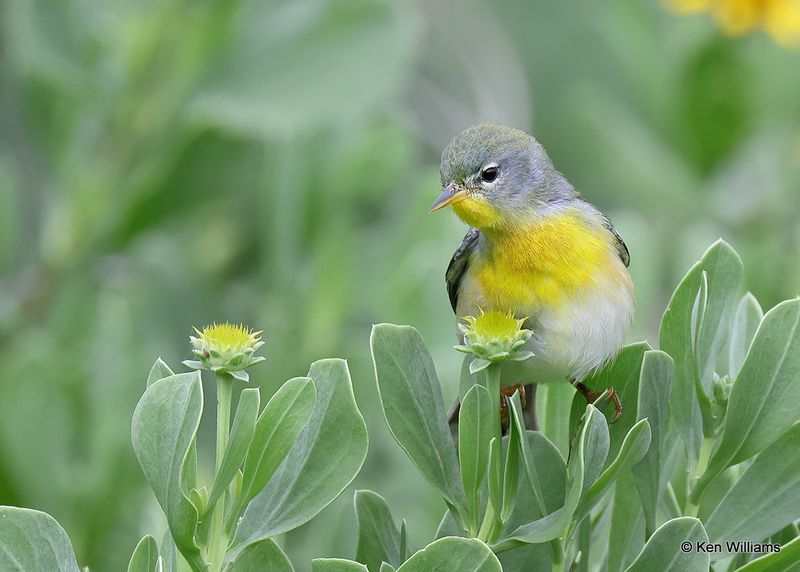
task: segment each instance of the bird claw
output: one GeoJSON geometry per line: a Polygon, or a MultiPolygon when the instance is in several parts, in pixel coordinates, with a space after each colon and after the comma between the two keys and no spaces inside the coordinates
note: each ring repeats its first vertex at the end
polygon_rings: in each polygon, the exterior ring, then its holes
{"type": "Polygon", "coordinates": [[[584,383],[578,382],[572,384],[584,397],[588,404],[596,404],[600,401],[610,400],[614,403],[615,413],[610,423],[614,424],[618,422],[622,415],[624,410],[623,405],[615,389],[611,387],[602,392],[596,392],[591,390],[584,383]]]}

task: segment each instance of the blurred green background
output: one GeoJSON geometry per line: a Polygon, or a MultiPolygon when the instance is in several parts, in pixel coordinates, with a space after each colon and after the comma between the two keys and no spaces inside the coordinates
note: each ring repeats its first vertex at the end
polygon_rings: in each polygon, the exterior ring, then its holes
{"type": "MultiPolygon", "coordinates": [[[[370,456],[353,486],[312,522],[281,540],[298,570],[307,570],[310,557],[355,555],[353,488],[371,488],[384,495],[408,523],[412,548],[431,538],[444,507],[390,438],[378,406],[368,348],[370,324],[385,321],[417,325],[432,348],[448,403],[456,392],[459,357],[452,349],[455,327],[443,283],[444,270],[465,229],[452,214],[425,214],[439,190],[438,162],[441,149],[461,128],[488,119],[531,130],[584,196],[608,212],[629,245],[640,310],[631,339],[656,338],[658,320],[679,277],[718,235],[728,239],[744,258],[748,286],[766,307],[800,292],[800,52],[782,48],[761,32],[735,39],[724,37],[708,15],[679,16],[653,1],[528,1],[240,0],[98,1],[0,0],[0,502],[52,512],[70,534],[81,562],[99,571],[121,571],[141,534],[163,531],[163,523],[130,447],[130,419],[152,361],[159,355],[175,367],[187,356],[190,327],[218,320],[242,321],[265,331],[267,363],[252,372],[253,380],[269,391],[325,356],[348,358],[357,398],[370,430],[370,456]]],[[[210,446],[212,410],[200,437],[210,446]]],[[[213,404],[213,386],[208,384],[205,404],[213,404]]]]}

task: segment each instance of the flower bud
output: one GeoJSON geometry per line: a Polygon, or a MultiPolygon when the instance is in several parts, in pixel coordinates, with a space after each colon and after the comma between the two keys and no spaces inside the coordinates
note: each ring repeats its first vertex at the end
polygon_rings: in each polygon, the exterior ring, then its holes
{"type": "Polygon", "coordinates": [[[199,359],[183,361],[184,365],[194,369],[208,369],[215,372],[225,372],[245,382],[249,381],[249,376],[245,369],[264,360],[262,356],[255,356],[255,352],[265,343],[261,339],[261,331],[253,331],[242,325],[236,325],[227,323],[208,325],[201,331],[194,327],[197,336],[190,336],[192,351],[199,359]]]}
{"type": "Polygon", "coordinates": [[[523,349],[532,334],[531,330],[521,329],[525,319],[516,319],[512,314],[495,311],[482,312],[478,317],[469,316],[463,317],[463,322],[458,325],[463,335],[463,344],[454,347],[459,351],[472,354],[476,357],[470,365],[470,372],[475,373],[484,369],[492,363],[498,363],[506,361],[523,361],[533,356],[532,352],[523,349]]]}

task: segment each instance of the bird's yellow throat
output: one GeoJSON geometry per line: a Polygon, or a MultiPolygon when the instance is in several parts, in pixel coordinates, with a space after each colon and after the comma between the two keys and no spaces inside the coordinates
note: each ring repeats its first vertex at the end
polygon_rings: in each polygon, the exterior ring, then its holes
{"type": "Polygon", "coordinates": [[[524,224],[497,226],[482,231],[490,248],[478,253],[470,268],[493,309],[530,314],[545,306],[558,306],[570,296],[579,295],[583,289],[591,289],[599,273],[617,273],[619,281],[625,279],[614,262],[610,234],[605,228],[589,225],[578,211],[568,211],[524,224]]]}

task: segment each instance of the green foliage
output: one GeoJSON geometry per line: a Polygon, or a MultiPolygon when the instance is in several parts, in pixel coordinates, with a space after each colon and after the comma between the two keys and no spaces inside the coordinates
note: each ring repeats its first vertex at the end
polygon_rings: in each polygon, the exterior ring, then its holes
{"type": "Polygon", "coordinates": [[[401,529],[395,525],[388,505],[384,499],[373,491],[356,491],[354,497],[355,509],[359,533],[356,554],[357,561],[365,563],[370,572],[379,572],[382,564],[387,563],[395,567],[400,565],[406,558],[401,529]]]}
{"type": "Polygon", "coordinates": [[[51,570],[55,572],[78,572],[78,567],[69,538],[63,529],[51,516],[38,511],[13,507],[0,506],[0,569],[16,572],[25,572],[31,570],[51,570]]]}
{"type": "Polygon", "coordinates": [[[393,436],[425,478],[442,493],[449,504],[453,506],[460,520],[465,511],[466,501],[456,453],[453,446],[445,414],[441,390],[432,359],[419,333],[411,327],[382,324],[374,326],[370,341],[372,349],[379,394],[386,422],[393,436]]]}
{"type": "Polygon", "coordinates": [[[145,535],[136,547],[131,557],[128,567],[128,572],[157,572],[157,568],[159,564],[159,557],[158,542],[151,536],[145,535]]]}
{"type": "Polygon", "coordinates": [[[308,373],[316,389],[316,401],[307,424],[277,470],[267,484],[250,502],[237,526],[231,553],[235,554],[249,544],[261,539],[278,535],[306,523],[340,495],[357,474],[366,456],[368,440],[364,421],[356,405],[347,366],[343,360],[323,360],[313,363],[308,373]]]}
{"type": "Polygon", "coordinates": [[[708,542],[708,537],[702,523],[694,517],[682,517],[670,520],[657,529],[647,542],[643,550],[626,570],[628,572],[647,572],[656,570],[666,572],[706,572],[709,567],[709,555],[702,551],[698,551],[695,547],[698,543],[708,542]],[[681,545],[685,542],[690,542],[690,550],[684,550],[681,545]]]}
{"type": "MultiPolygon", "coordinates": [[[[204,406],[200,372],[175,374],[159,359],[151,370],[145,390],[134,413],[131,429],[133,448],[149,483],[165,514],[168,525],[160,550],[155,538],[146,535],[136,547],[128,565],[129,572],[178,572],[176,546],[191,569],[197,572],[245,572],[265,569],[292,572],[291,562],[271,538],[304,524],[332,502],[356,476],[366,456],[367,436],[363,419],[355,404],[348,368],[343,360],[324,360],[313,363],[307,377],[291,379],[272,397],[259,417],[259,389],[242,390],[233,424],[229,427],[230,390],[235,379],[226,373],[217,373],[217,425],[218,453],[211,497],[197,479],[196,437],[204,406]]],[[[16,570],[49,569],[73,572],[78,570],[71,544],[61,527],[46,513],[0,506],[0,569],[16,570]]],[[[405,560],[405,525],[393,532],[393,562],[405,560]]],[[[365,515],[361,522],[366,526],[370,503],[376,507],[375,498],[362,497],[365,515]]]]}
{"type": "Polygon", "coordinates": [[[199,518],[198,508],[189,498],[190,491],[195,488],[196,472],[195,439],[203,408],[202,386],[199,372],[174,375],[155,382],[147,388],[134,413],[131,431],[134,449],[147,479],[167,518],[172,537],[183,555],[192,562],[200,563],[200,551],[194,537],[199,518]]]}
{"type": "MultiPolygon", "coordinates": [[[[624,347],[615,362],[584,380],[595,392],[615,388],[626,408],[620,422],[609,425],[601,411],[574,395],[570,417],[556,418],[552,404],[570,402],[555,392],[546,392],[544,432],[531,432],[524,429],[519,394],[506,399],[511,423],[502,443],[492,436],[494,420],[487,426],[493,374],[473,376],[462,367],[462,400],[457,444],[458,460],[467,496],[467,518],[454,511],[442,479],[428,479],[441,490],[448,508],[437,536],[454,534],[482,541],[502,558],[504,570],[605,568],[611,571],[708,570],[711,563],[735,555],[728,571],[747,564],[753,555],[733,554],[726,541],[773,542],[776,534],[791,549],[800,510],[797,451],[800,446],[800,411],[791,395],[800,390],[799,341],[800,300],[785,301],[763,315],[753,295],[739,296],[743,270],[739,256],[723,241],[716,242],[677,287],[662,322],[660,351],[643,342],[624,347]],[[565,434],[572,434],[566,464],[550,438],[565,434]],[[709,552],[700,548],[710,541],[723,547],[709,552]]],[[[442,450],[445,422],[441,406],[418,409],[440,395],[439,382],[419,334],[412,328],[382,324],[373,329],[372,348],[376,377],[388,425],[421,472],[440,465],[429,451],[442,450]],[[412,428],[435,427],[439,437],[435,448],[426,443],[412,428]]],[[[773,559],[775,567],[790,560],[773,554],[762,560],[773,559]]]]}

